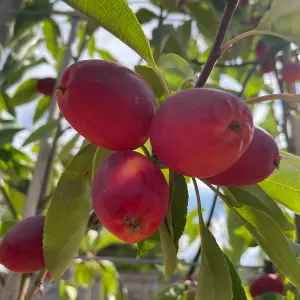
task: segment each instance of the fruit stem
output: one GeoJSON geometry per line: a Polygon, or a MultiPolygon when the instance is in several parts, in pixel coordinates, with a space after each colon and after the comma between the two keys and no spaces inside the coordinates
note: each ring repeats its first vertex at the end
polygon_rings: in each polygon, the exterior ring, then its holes
{"type": "Polygon", "coordinates": [[[231,20],[238,4],[239,0],[232,0],[226,2],[225,9],[222,16],[221,22],[219,25],[217,33],[208,58],[202,70],[195,87],[198,88],[204,87],[205,84],[209,76],[215,65],[224,52],[222,52],[222,45],[224,41],[228,27],[229,27],[231,20]]]}
{"type": "Polygon", "coordinates": [[[142,145],[141,148],[143,151],[146,157],[151,160],[151,157],[150,153],[145,145],[142,145]]]}
{"type": "Polygon", "coordinates": [[[300,95],[289,94],[287,93],[282,93],[284,94],[279,94],[267,95],[249,99],[245,101],[248,105],[253,104],[271,100],[279,100],[279,99],[291,101],[300,103],[300,95]]]}
{"type": "Polygon", "coordinates": [[[160,80],[161,83],[163,87],[165,96],[166,98],[170,96],[170,91],[166,81],[163,76],[161,72],[157,66],[153,66],[153,69],[157,75],[160,80]]]}
{"type": "Polygon", "coordinates": [[[198,185],[195,178],[192,178],[192,181],[194,186],[197,202],[198,215],[199,221],[199,228],[201,237],[203,236],[204,232],[203,230],[205,226],[206,226],[203,218],[202,211],[201,201],[200,194],[199,190],[198,185]]]}
{"type": "Polygon", "coordinates": [[[47,269],[42,269],[38,274],[30,290],[27,298],[25,299],[29,300],[33,299],[34,296],[36,292],[37,291],[42,288],[41,287],[46,277],[48,272],[47,269]]]}

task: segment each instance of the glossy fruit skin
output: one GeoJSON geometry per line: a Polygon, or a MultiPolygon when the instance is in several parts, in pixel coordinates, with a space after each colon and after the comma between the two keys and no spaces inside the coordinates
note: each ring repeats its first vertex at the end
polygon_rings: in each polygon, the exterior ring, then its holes
{"type": "Polygon", "coordinates": [[[253,138],[249,146],[236,163],[223,172],[211,177],[207,177],[206,179],[209,183],[222,186],[239,186],[255,184],[267,178],[279,166],[280,158],[279,149],[273,137],[261,128],[255,127],[253,138]]]}
{"type": "Polygon", "coordinates": [[[266,293],[272,292],[280,294],[284,294],[284,284],[282,279],[278,275],[274,274],[264,274],[259,276],[254,280],[250,286],[250,293],[252,297],[256,297],[265,293],[266,293]]]}
{"type": "Polygon", "coordinates": [[[249,145],[253,135],[253,121],[252,114],[245,102],[233,95],[220,90],[201,88],[196,88],[182,91],[169,97],[160,107],[157,111],[153,120],[150,131],[150,139],[154,152],[160,161],[168,167],[181,174],[193,177],[205,177],[212,176],[223,171],[236,162],[249,145]],[[233,125],[238,125],[240,128],[229,128],[233,125]]]}
{"type": "Polygon", "coordinates": [[[3,240],[0,247],[0,263],[4,265],[10,271],[22,273],[29,273],[37,271],[45,267],[45,264],[43,254],[43,234],[45,217],[41,215],[34,216],[24,219],[15,225],[8,233],[3,240]]]}
{"type": "Polygon", "coordinates": [[[39,78],[36,86],[36,90],[42,94],[47,96],[51,96],[53,94],[56,83],[56,79],[54,78],[41,78],[40,80],[39,78]]]}
{"type": "Polygon", "coordinates": [[[288,83],[294,83],[300,80],[300,62],[295,62],[297,63],[291,63],[284,65],[284,66],[281,71],[281,75],[283,80],[288,83]]]}
{"type": "Polygon", "coordinates": [[[144,156],[134,151],[124,151],[115,153],[105,160],[100,165],[96,171],[92,184],[92,199],[94,210],[100,222],[109,231],[121,240],[130,244],[138,242],[154,234],[163,221],[168,209],[168,185],[164,176],[158,167],[152,162],[144,156]]]}
{"type": "MultiPolygon", "coordinates": [[[[262,62],[260,66],[261,66],[262,72],[266,74],[272,72],[275,67],[275,59],[273,58],[268,58],[262,62]]],[[[255,49],[256,55],[256,56],[258,59],[263,56],[263,55],[269,51],[269,47],[262,41],[259,41],[256,46],[256,51],[255,49]]]]}
{"type": "Polygon", "coordinates": [[[89,141],[99,146],[110,150],[119,151],[132,150],[137,148],[144,144],[149,137],[149,129],[154,114],[155,104],[155,100],[151,89],[141,77],[131,70],[115,62],[99,60],[83,60],[73,64],[65,71],[61,80],[56,94],[59,107],[64,117],[76,131],[89,141]]]}

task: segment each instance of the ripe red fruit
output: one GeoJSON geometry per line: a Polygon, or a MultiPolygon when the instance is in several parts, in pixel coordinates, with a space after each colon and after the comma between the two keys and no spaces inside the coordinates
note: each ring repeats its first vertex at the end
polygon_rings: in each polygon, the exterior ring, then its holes
{"type": "Polygon", "coordinates": [[[300,80],[300,62],[295,62],[297,63],[289,63],[285,65],[284,66],[281,71],[281,75],[283,80],[288,83],[295,83],[295,82],[300,80]]]}
{"type": "Polygon", "coordinates": [[[73,64],[64,73],[57,92],[58,105],[65,118],[76,131],[91,142],[101,147],[111,150],[119,151],[136,149],[145,143],[149,136],[149,129],[154,114],[155,102],[151,89],[141,77],[131,70],[115,62],[100,60],[84,60],[73,64]]]}
{"type": "MultiPolygon", "coordinates": [[[[264,61],[261,64],[261,68],[263,72],[264,73],[266,74],[272,72],[275,67],[276,62],[275,61],[274,57],[270,58],[268,58],[264,61]]],[[[256,55],[256,56],[258,59],[264,55],[269,51],[269,47],[262,41],[259,41],[256,46],[256,51],[255,49],[256,55]]]]}
{"type": "Polygon", "coordinates": [[[143,155],[133,151],[116,152],[105,160],[97,169],[92,183],[92,199],[95,212],[100,222],[103,226],[117,237],[127,243],[136,243],[154,234],[163,221],[168,209],[168,185],[163,174],[157,166],[143,155]]]}
{"type": "Polygon", "coordinates": [[[154,152],[162,163],[177,172],[187,176],[196,177],[205,177],[212,176],[223,171],[236,162],[249,145],[253,135],[253,123],[252,114],[245,102],[233,95],[220,90],[201,88],[197,88],[182,91],[169,97],[160,107],[155,114],[150,131],[150,139],[154,152]]]}
{"type": "Polygon", "coordinates": [[[47,95],[45,96],[50,96],[53,94],[56,83],[56,79],[54,78],[41,78],[43,79],[38,79],[36,87],[36,90],[42,94],[47,95]]]}
{"type": "Polygon", "coordinates": [[[249,146],[236,163],[226,170],[212,177],[205,178],[209,183],[222,186],[237,186],[255,184],[267,178],[274,170],[274,169],[279,167],[280,158],[279,149],[273,137],[261,128],[256,127],[255,129],[253,138],[249,146]]]}
{"type": "Polygon", "coordinates": [[[275,293],[284,294],[284,284],[282,280],[279,275],[273,274],[264,274],[259,276],[254,280],[250,286],[250,293],[252,297],[256,297],[265,293],[273,292],[275,293]]]}
{"type": "Polygon", "coordinates": [[[4,265],[10,271],[22,273],[29,273],[37,271],[45,267],[45,264],[43,254],[43,234],[45,218],[44,216],[39,215],[24,219],[13,227],[8,233],[3,240],[0,247],[0,263],[4,265]]]}

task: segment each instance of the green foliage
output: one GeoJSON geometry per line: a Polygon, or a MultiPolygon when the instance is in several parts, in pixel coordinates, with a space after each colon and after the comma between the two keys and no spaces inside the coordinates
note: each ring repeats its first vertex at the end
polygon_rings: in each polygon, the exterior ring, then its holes
{"type": "Polygon", "coordinates": [[[200,259],[200,263],[198,279],[197,290],[197,299],[218,300],[216,299],[232,300],[233,296],[232,286],[233,286],[229,267],[222,251],[219,247],[214,237],[207,227],[204,226],[201,233],[202,247],[200,259]]]}
{"type": "Polygon", "coordinates": [[[80,150],[70,163],[61,176],[51,201],[46,217],[43,242],[45,261],[48,269],[55,278],[59,278],[68,266],[80,247],[80,242],[84,235],[88,221],[89,213],[91,208],[90,193],[90,184],[92,168],[91,157],[95,154],[96,146],[91,144],[80,150]]]}
{"type": "Polygon", "coordinates": [[[290,0],[287,6],[282,1],[278,0],[273,0],[270,10],[265,13],[263,17],[255,31],[277,36],[282,38],[288,41],[299,45],[300,43],[299,35],[300,31],[300,26],[298,22],[296,17],[300,11],[300,5],[299,1],[295,0],[290,0]],[[286,21],[289,20],[289,22],[286,21]]]}
{"type": "Polygon", "coordinates": [[[299,173],[300,165],[300,159],[299,157],[286,152],[281,152],[281,157],[280,168],[273,173],[272,175],[262,182],[258,184],[268,195],[277,201],[289,208],[293,211],[299,214],[300,212],[300,206],[299,197],[300,195],[299,182],[297,174],[299,173]]]}
{"type": "Polygon", "coordinates": [[[153,66],[155,65],[149,45],[148,41],[136,17],[125,0],[121,0],[117,2],[114,2],[102,0],[90,0],[88,3],[84,0],[63,0],[68,4],[74,8],[77,9],[99,23],[104,28],[113,34],[118,38],[125,43],[145,59],[149,64],[153,66]]]}

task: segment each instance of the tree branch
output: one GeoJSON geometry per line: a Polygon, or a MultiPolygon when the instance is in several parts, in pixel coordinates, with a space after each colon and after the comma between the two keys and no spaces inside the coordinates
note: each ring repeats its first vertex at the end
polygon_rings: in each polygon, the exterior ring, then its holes
{"type": "Polygon", "coordinates": [[[208,78],[216,63],[222,54],[222,47],[226,34],[228,28],[236,8],[238,4],[239,0],[227,0],[222,18],[212,47],[211,51],[195,86],[196,87],[203,87],[205,84],[208,78]]]}

